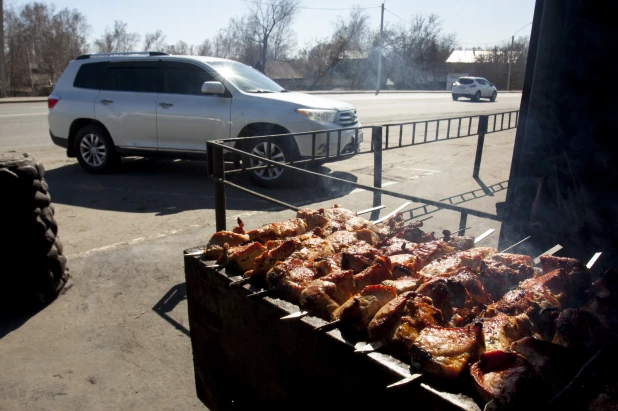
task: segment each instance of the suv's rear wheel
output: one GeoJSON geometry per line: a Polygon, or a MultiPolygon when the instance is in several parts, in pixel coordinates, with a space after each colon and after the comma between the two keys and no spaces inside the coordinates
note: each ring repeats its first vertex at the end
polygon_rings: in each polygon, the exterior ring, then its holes
{"type": "Polygon", "coordinates": [[[477,91],[475,95],[472,97],[472,101],[479,102],[481,97],[481,92],[479,91],[477,91]]]}
{"type": "Polygon", "coordinates": [[[91,173],[102,173],[110,171],[117,165],[120,159],[116,152],[111,138],[105,129],[97,125],[92,124],[84,127],[78,131],[75,140],[75,151],[78,161],[82,168],[91,173]]]}
{"type": "MultiPolygon", "coordinates": [[[[269,188],[281,187],[283,185],[289,185],[295,181],[297,176],[294,171],[280,167],[275,166],[258,170],[254,170],[250,172],[251,179],[258,185],[269,188]]],[[[271,152],[270,157],[273,161],[285,163],[298,159],[299,157],[298,149],[292,137],[288,136],[280,139],[273,139],[270,145],[271,152]]],[[[268,154],[269,145],[267,139],[255,139],[249,141],[245,147],[245,151],[258,156],[268,158],[268,154]]],[[[253,158],[250,158],[249,163],[250,167],[264,166],[268,164],[253,158]]]]}
{"type": "Polygon", "coordinates": [[[494,91],[490,99],[491,102],[495,102],[495,101],[497,97],[497,93],[498,92],[494,91]]]}

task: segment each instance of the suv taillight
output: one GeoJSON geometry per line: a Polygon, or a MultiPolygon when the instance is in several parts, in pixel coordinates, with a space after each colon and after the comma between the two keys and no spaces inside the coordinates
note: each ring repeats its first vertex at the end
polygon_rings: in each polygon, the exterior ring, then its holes
{"type": "Polygon", "coordinates": [[[53,109],[56,104],[60,101],[60,97],[57,95],[53,95],[53,94],[48,97],[48,108],[49,110],[53,109]]]}

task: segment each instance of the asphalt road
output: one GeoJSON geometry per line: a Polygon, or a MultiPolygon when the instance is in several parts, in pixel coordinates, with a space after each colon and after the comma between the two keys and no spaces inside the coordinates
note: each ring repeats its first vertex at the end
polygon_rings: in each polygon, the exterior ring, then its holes
{"type": "MultiPolygon", "coordinates": [[[[328,94],[323,97],[351,102],[357,109],[360,120],[365,125],[375,125],[401,121],[433,119],[468,115],[500,112],[519,109],[521,93],[507,93],[499,94],[497,101],[492,103],[486,100],[477,103],[464,99],[453,101],[449,93],[386,93],[376,96],[372,94],[328,94]]],[[[48,133],[47,118],[48,111],[46,103],[34,103],[0,104],[0,151],[32,149],[32,148],[53,146],[48,133]]]]}

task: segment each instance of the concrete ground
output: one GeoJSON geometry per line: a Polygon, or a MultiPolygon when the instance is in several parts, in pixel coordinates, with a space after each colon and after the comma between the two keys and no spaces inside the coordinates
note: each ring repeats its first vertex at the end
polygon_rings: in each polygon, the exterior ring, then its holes
{"type": "MultiPolygon", "coordinates": [[[[83,243],[97,243],[97,239],[87,237],[102,224],[132,223],[128,212],[113,220],[95,216],[105,212],[95,208],[78,223],[72,221],[67,206],[58,202],[57,211],[61,237],[71,251],[69,265],[73,280],[70,288],[47,308],[30,317],[12,319],[0,327],[0,410],[77,410],[148,409],[152,410],[205,409],[195,394],[185,295],[182,250],[205,243],[214,230],[214,211],[202,209],[205,199],[200,197],[212,192],[211,183],[203,178],[200,164],[181,164],[179,175],[167,176],[179,180],[179,191],[186,189],[182,179],[198,193],[195,197],[159,200],[178,204],[193,203],[195,227],[97,249],[83,243]]],[[[504,199],[514,136],[514,130],[487,136],[480,181],[471,177],[476,138],[469,138],[384,152],[385,186],[390,189],[436,200],[443,200],[495,214],[495,203],[504,199]]],[[[303,198],[305,204],[314,206],[338,203],[353,210],[371,207],[371,193],[339,187],[314,187],[306,185],[298,189],[274,190],[268,193],[291,202],[303,198]]],[[[240,208],[253,209],[243,217],[249,229],[268,222],[294,217],[293,213],[255,200],[228,189],[228,224],[232,226],[240,208]]],[[[371,183],[372,176],[366,161],[354,160],[328,165],[334,175],[345,178],[356,174],[359,182],[371,183]]],[[[459,213],[440,211],[425,223],[428,230],[457,229],[459,213]]],[[[469,217],[470,234],[478,234],[489,228],[499,228],[496,222],[469,217]]],[[[164,162],[143,166],[155,175],[168,173],[171,165],[164,162]]],[[[383,203],[388,206],[383,215],[404,201],[384,196],[383,203]]],[[[119,194],[111,189],[98,193],[101,201],[119,194]]],[[[497,234],[484,241],[484,245],[497,246],[497,234]]],[[[61,167],[52,164],[47,172],[51,177],[61,167]]],[[[253,188],[244,178],[236,178],[237,182],[253,188]]],[[[413,215],[422,217],[424,210],[416,209],[413,215]]],[[[53,200],[56,185],[49,185],[53,200]]],[[[151,224],[158,224],[154,215],[151,224]]]]}

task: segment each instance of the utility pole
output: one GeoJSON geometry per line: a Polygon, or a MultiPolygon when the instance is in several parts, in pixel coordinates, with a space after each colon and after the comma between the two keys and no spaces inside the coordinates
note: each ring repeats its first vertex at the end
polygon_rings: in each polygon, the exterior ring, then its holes
{"type": "Polygon", "coordinates": [[[514,43],[514,34],[512,37],[511,47],[510,45],[508,60],[508,68],[507,87],[507,91],[510,91],[511,68],[512,62],[512,51],[514,43]]]}
{"type": "Polygon", "coordinates": [[[4,27],[4,21],[3,0],[0,0],[0,97],[6,97],[6,82],[5,59],[5,50],[4,27]]]}
{"type": "Polygon", "coordinates": [[[377,82],[376,91],[376,95],[379,94],[381,82],[381,73],[382,59],[383,37],[383,29],[384,7],[384,3],[382,3],[381,8],[381,18],[380,29],[379,48],[378,65],[377,82]]]}

